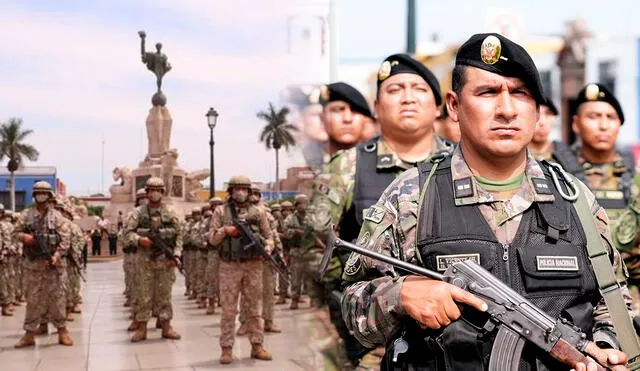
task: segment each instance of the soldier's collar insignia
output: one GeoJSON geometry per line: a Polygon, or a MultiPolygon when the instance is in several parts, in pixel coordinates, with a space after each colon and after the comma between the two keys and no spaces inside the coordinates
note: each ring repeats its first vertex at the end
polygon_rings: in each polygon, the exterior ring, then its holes
{"type": "Polygon", "coordinates": [[[531,178],[533,186],[536,192],[536,193],[546,195],[552,195],[553,193],[550,185],[547,179],[543,178],[531,178]]]}
{"type": "Polygon", "coordinates": [[[384,61],[381,65],[378,71],[378,81],[382,81],[389,77],[391,72],[391,66],[392,68],[391,62],[388,61],[384,61]]]}
{"type": "Polygon", "coordinates": [[[585,98],[590,101],[594,101],[599,99],[600,98],[604,98],[605,94],[605,93],[600,91],[598,85],[594,84],[590,84],[586,86],[584,94],[585,94],[585,98]]]}
{"type": "Polygon", "coordinates": [[[492,65],[498,62],[501,58],[501,43],[499,39],[495,36],[491,35],[485,38],[482,43],[480,52],[482,61],[486,64],[492,65]]]}
{"type": "Polygon", "coordinates": [[[380,167],[387,167],[393,165],[393,155],[389,154],[381,154],[383,155],[378,155],[377,160],[377,166],[380,167]]]}
{"type": "Polygon", "coordinates": [[[455,198],[464,198],[473,196],[474,193],[472,183],[472,177],[466,177],[458,180],[454,180],[454,190],[455,198]]]}

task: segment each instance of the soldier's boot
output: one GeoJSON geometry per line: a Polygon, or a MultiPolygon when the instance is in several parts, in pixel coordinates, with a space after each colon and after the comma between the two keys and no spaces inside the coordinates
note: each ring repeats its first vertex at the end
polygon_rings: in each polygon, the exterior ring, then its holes
{"type": "Polygon", "coordinates": [[[19,303],[24,303],[27,301],[25,300],[23,295],[20,295],[17,299],[19,303]]]}
{"type": "Polygon", "coordinates": [[[207,307],[207,299],[205,298],[200,298],[198,301],[198,309],[203,309],[207,307]]]}
{"type": "Polygon", "coordinates": [[[280,295],[278,299],[275,303],[276,305],[285,304],[286,304],[286,296],[284,295],[280,295]]]}
{"type": "Polygon", "coordinates": [[[185,289],[184,296],[188,296],[187,297],[190,295],[190,291],[187,287],[187,289],[185,289]]]}
{"type": "Polygon", "coordinates": [[[34,333],[34,334],[39,336],[42,335],[48,335],[48,323],[41,323],[38,328],[34,333]]]}
{"type": "Polygon", "coordinates": [[[140,325],[136,320],[133,320],[129,326],[128,325],[127,331],[130,332],[137,331],[140,325]]]}
{"type": "Polygon", "coordinates": [[[8,305],[4,305],[2,306],[2,310],[1,312],[2,316],[13,316],[14,314],[14,312],[10,310],[10,306],[8,305]]]}
{"type": "Polygon", "coordinates": [[[125,307],[130,307],[131,305],[131,298],[127,298],[123,305],[125,307]]]}
{"type": "Polygon", "coordinates": [[[294,310],[298,309],[298,299],[293,298],[289,308],[290,310],[294,310]]]}
{"type": "Polygon", "coordinates": [[[133,313],[130,313],[128,317],[126,317],[130,320],[133,320],[134,318],[133,313]]]}
{"type": "Polygon", "coordinates": [[[281,333],[282,331],[280,327],[271,320],[265,320],[264,325],[264,330],[265,332],[274,333],[281,333]]]}
{"type": "Polygon", "coordinates": [[[285,295],[286,299],[291,299],[292,298],[291,294],[287,293],[285,295]]]}
{"type": "Polygon", "coordinates": [[[250,356],[251,358],[266,361],[268,361],[272,360],[272,355],[263,348],[262,344],[252,344],[252,347],[250,356]]]}
{"type": "Polygon", "coordinates": [[[21,305],[20,301],[16,299],[16,300],[13,301],[12,305],[16,307],[21,306],[21,305]]]}
{"type": "Polygon", "coordinates": [[[157,329],[162,329],[162,323],[160,319],[158,318],[156,318],[155,327],[157,329]]]}
{"type": "Polygon", "coordinates": [[[147,323],[148,322],[144,321],[142,322],[138,322],[138,327],[135,332],[134,334],[131,338],[131,342],[138,342],[143,341],[147,339],[147,323]]]}
{"type": "Polygon", "coordinates": [[[65,327],[63,327],[58,329],[58,343],[62,345],[68,346],[72,346],[73,345],[73,341],[70,336],[69,333],[68,329],[65,327]]]}
{"type": "Polygon", "coordinates": [[[239,328],[236,333],[236,336],[246,336],[248,332],[247,325],[246,327],[246,322],[241,324],[239,328]]]}
{"type": "Polygon", "coordinates": [[[76,303],[73,307],[71,311],[73,313],[80,314],[81,312],[81,308],[79,303],[76,303]]]}
{"type": "Polygon", "coordinates": [[[75,320],[72,314],[70,309],[68,307],[67,312],[67,314],[65,320],[65,321],[72,322],[75,320]]]}
{"type": "Polygon", "coordinates": [[[230,347],[223,347],[222,349],[222,353],[219,362],[222,364],[231,364],[233,361],[233,357],[232,348],[230,347]]]}
{"type": "Polygon", "coordinates": [[[197,295],[196,293],[192,291],[189,297],[188,296],[188,300],[193,300],[197,299],[197,295]]]}
{"type": "Polygon", "coordinates": [[[173,329],[171,325],[170,320],[165,320],[161,322],[162,331],[161,336],[166,339],[175,340],[180,340],[181,336],[178,332],[173,329]]]}
{"type": "Polygon", "coordinates": [[[214,298],[210,298],[209,301],[209,305],[206,312],[206,315],[214,315],[215,313],[215,307],[216,307],[214,298]]]}
{"type": "Polygon", "coordinates": [[[14,345],[14,348],[18,349],[31,346],[35,346],[35,332],[27,331],[23,337],[14,345]]]}

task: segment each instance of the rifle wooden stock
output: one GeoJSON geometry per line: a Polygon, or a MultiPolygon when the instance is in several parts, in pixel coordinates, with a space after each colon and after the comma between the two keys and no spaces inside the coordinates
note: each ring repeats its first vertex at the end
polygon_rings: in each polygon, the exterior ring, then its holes
{"type": "MultiPolygon", "coordinates": [[[[586,365],[591,361],[598,363],[597,361],[591,359],[585,355],[563,339],[559,339],[550,352],[550,355],[557,360],[561,362],[570,366],[575,369],[576,365],[581,362],[586,365]]],[[[605,371],[608,369],[597,363],[597,371],[605,371]]]]}

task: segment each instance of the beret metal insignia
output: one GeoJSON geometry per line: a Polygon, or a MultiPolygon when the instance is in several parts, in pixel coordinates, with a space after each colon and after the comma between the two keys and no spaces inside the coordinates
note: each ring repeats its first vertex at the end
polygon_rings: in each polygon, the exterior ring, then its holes
{"type": "Polygon", "coordinates": [[[382,81],[389,77],[389,76],[391,72],[391,63],[388,61],[384,61],[381,65],[378,71],[378,80],[382,81]]]}
{"type": "Polygon", "coordinates": [[[497,63],[501,56],[501,43],[499,39],[492,35],[486,37],[482,43],[480,52],[482,61],[486,64],[491,65],[497,63]]]}
{"type": "Polygon", "coordinates": [[[601,93],[597,84],[590,84],[586,86],[585,91],[585,98],[588,100],[597,100],[599,97],[604,96],[604,93],[601,93]]]}
{"type": "Polygon", "coordinates": [[[330,93],[329,89],[326,85],[322,85],[320,88],[320,98],[325,101],[328,101],[330,97],[330,93]]]}
{"type": "Polygon", "coordinates": [[[319,88],[315,88],[317,89],[314,89],[310,92],[308,97],[309,101],[309,103],[314,104],[318,104],[320,99],[321,91],[319,88]]]}

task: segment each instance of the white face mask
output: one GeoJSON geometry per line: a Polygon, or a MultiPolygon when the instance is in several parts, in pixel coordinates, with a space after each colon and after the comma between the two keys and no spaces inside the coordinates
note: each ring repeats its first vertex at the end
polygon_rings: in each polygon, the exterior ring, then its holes
{"type": "Polygon", "coordinates": [[[39,193],[34,196],[36,203],[41,204],[42,204],[48,201],[49,197],[49,195],[47,194],[39,193]]]}
{"type": "Polygon", "coordinates": [[[149,191],[147,196],[148,198],[151,202],[156,203],[161,201],[163,195],[161,191],[149,191]]]}

